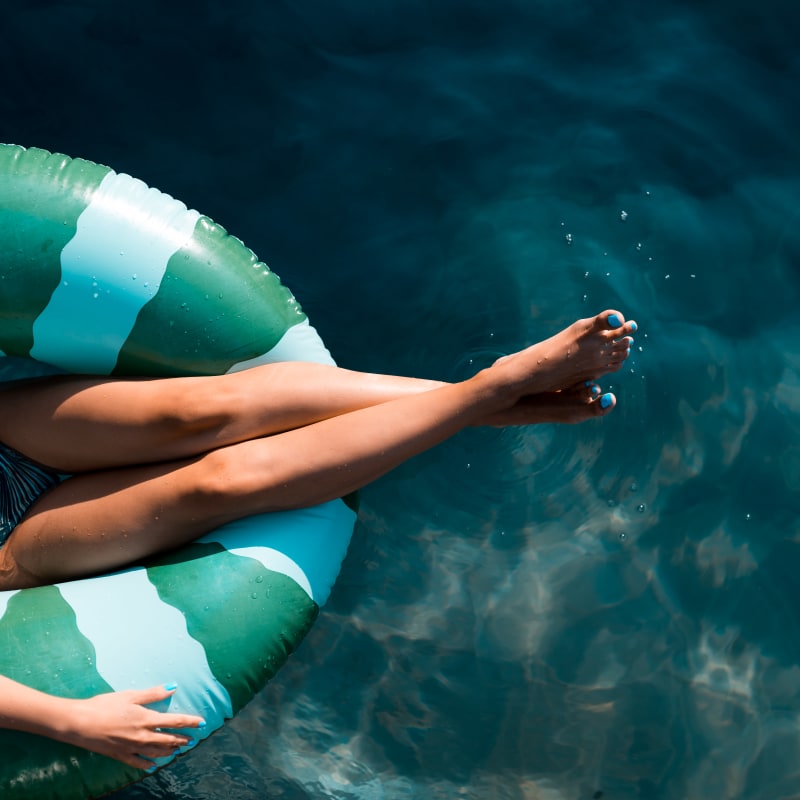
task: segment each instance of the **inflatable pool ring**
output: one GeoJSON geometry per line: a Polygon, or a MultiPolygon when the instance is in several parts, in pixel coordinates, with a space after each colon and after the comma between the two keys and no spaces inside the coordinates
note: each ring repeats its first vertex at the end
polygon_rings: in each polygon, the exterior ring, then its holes
{"type": "MultiPolygon", "coordinates": [[[[138,180],[91,162],[11,145],[0,145],[0,351],[0,379],[9,380],[56,371],[118,375],[191,375],[224,373],[275,360],[334,362],[288,289],[249,249],[208,218],[138,180]]],[[[347,502],[338,500],[309,509],[255,516],[227,525],[187,546],[120,572],[51,586],[0,593],[0,674],[52,694],[74,697],[174,682],[179,685],[168,710],[202,715],[207,722],[201,741],[235,715],[271,678],[309,630],[336,579],[352,533],[356,514],[347,502]]],[[[146,777],[146,773],[96,754],[34,735],[0,729],[0,798],[95,798],[146,777]]]]}

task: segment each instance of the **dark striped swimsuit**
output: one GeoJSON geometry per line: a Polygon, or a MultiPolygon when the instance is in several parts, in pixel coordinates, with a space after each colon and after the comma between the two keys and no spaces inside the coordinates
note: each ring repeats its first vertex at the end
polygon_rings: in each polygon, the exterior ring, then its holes
{"type": "Polygon", "coordinates": [[[28,510],[39,497],[62,480],[59,474],[35,463],[13,449],[0,442],[0,547],[4,544],[10,534],[28,510]]]}

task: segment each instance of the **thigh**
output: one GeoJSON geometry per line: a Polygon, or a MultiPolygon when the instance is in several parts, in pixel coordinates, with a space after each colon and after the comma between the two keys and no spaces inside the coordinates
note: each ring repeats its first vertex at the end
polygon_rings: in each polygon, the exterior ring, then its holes
{"type": "Polygon", "coordinates": [[[214,431],[216,407],[207,397],[223,399],[222,391],[214,383],[219,378],[125,379],[78,376],[56,376],[9,384],[0,389],[0,440],[31,459],[51,468],[68,473],[88,471],[181,458],[189,455],[183,437],[187,430],[192,430],[200,441],[195,452],[202,452],[202,431],[214,431]]]}
{"type": "Polygon", "coordinates": [[[10,534],[0,550],[0,590],[57,582],[115,569],[188,542],[217,527],[229,519],[222,511],[226,504],[217,502],[208,466],[202,457],[185,461],[89,473],[69,478],[40,497],[10,534]]]}

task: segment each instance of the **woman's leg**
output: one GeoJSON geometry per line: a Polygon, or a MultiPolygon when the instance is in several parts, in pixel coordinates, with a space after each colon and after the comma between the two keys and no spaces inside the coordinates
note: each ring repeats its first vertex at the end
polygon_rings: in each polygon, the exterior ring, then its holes
{"type": "MultiPolygon", "coordinates": [[[[328,418],[444,386],[443,382],[393,376],[366,374],[324,365],[288,361],[223,376],[169,379],[133,380],[63,376],[12,385],[0,392],[0,440],[32,459],[52,468],[73,473],[187,458],[223,446],[308,425],[328,418]]],[[[589,379],[620,368],[630,345],[634,322],[610,326],[608,318],[616,312],[605,312],[597,317],[594,345],[605,349],[589,379]]],[[[489,424],[505,424],[503,419],[483,421],[489,424]]]]}
{"type": "Polygon", "coordinates": [[[41,497],[13,532],[0,552],[0,588],[33,585],[110,569],[191,540],[231,520],[258,513],[313,505],[358,489],[409,458],[441,442],[466,427],[513,412],[521,398],[588,380],[609,365],[605,319],[580,321],[549,340],[502,359],[471,379],[339,415],[296,429],[219,448],[194,459],[114,470],[74,477],[41,497]]]}

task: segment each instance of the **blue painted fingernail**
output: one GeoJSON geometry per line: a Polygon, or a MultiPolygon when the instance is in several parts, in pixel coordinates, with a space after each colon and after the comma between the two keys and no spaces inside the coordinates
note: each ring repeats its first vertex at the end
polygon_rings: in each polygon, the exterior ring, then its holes
{"type": "Polygon", "coordinates": [[[623,323],[619,316],[616,313],[609,315],[607,320],[609,325],[613,328],[620,327],[623,323]]]}
{"type": "Polygon", "coordinates": [[[207,724],[205,720],[201,720],[198,724],[197,727],[203,729],[201,728],[205,728],[207,724]]]}
{"type": "Polygon", "coordinates": [[[600,403],[601,407],[605,409],[612,405],[613,401],[613,395],[609,393],[605,393],[600,399],[600,403]]]}
{"type": "Polygon", "coordinates": [[[634,321],[630,321],[630,327],[632,332],[635,332],[638,328],[638,324],[634,321]]]}
{"type": "Polygon", "coordinates": [[[146,769],[147,774],[148,773],[152,773],[157,769],[157,765],[154,764],[154,765],[146,769]]]}
{"type": "Polygon", "coordinates": [[[192,738],[186,743],[185,747],[193,747],[197,744],[197,740],[193,738],[192,738]]]}
{"type": "Polygon", "coordinates": [[[165,691],[175,691],[178,687],[177,683],[167,683],[163,687],[165,691]]]}

